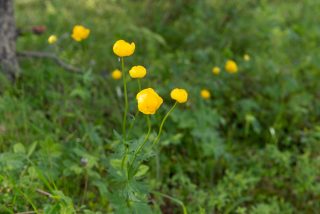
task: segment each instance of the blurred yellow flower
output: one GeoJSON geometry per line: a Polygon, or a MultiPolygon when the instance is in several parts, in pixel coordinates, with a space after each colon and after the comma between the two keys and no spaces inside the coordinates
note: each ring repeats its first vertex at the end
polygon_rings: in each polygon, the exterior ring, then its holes
{"type": "Polygon", "coordinates": [[[200,93],[201,97],[204,99],[208,99],[212,96],[211,95],[210,91],[206,89],[202,89],[200,93]]]}
{"type": "Polygon", "coordinates": [[[73,31],[71,36],[75,41],[79,42],[86,39],[86,37],[87,39],[90,33],[90,29],[83,27],[85,26],[80,25],[76,25],[73,27],[73,31]]]}
{"type": "Polygon", "coordinates": [[[136,96],[136,97],[138,104],[138,110],[144,114],[155,114],[163,102],[163,100],[152,88],[148,88],[140,91],[136,96]]]}
{"type": "Polygon", "coordinates": [[[135,43],[132,42],[131,44],[123,40],[117,40],[113,46],[113,51],[117,56],[121,57],[125,57],[130,56],[134,53],[135,49],[135,43]]]}
{"type": "Polygon", "coordinates": [[[246,61],[250,61],[251,57],[250,59],[250,55],[246,54],[243,56],[243,59],[246,61]]]}
{"type": "Polygon", "coordinates": [[[122,72],[119,70],[118,69],[114,70],[111,74],[111,75],[113,79],[118,80],[122,77],[122,72]]]}
{"type": "Polygon", "coordinates": [[[172,99],[177,101],[179,103],[184,103],[186,102],[188,98],[188,94],[186,90],[184,89],[176,88],[172,90],[170,94],[170,95],[172,99]]]}
{"type": "Polygon", "coordinates": [[[147,72],[145,67],[140,65],[136,66],[134,66],[130,69],[129,73],[132,79],[133,78],[141,78],[145,77],[146,73],[147,72]]]}
{"type": "Polygon", "coordinates": [[[220,72],[220,68],[216,66],[212,68],[212,73],[216,75],[218,75],[220,72]]]}
{"type": "Polygon", "coordinates": [[[49,35],[48,42],[50,44],[54,44],[57,40],[57,36],[55,35],[51,35],[50,37],[49,35]]]}
{"type": "Polygon", "coordinates": [[[225,65],[225,70],[230,73],[234,73],[238,72],[238,67],[235,61],[231,60],[227,60],[226,64],[225,65]]]}

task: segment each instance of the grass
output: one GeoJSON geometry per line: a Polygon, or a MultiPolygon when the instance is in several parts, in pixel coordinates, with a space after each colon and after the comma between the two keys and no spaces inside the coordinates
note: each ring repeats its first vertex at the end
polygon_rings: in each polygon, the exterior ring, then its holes
{"type": "MultiPolygon", "coordinates": [[[[81,0],[77,2],[59,0],[53,1],[25,0],[16,2],[16,14],[17,26],[23,33],[17,40],[17,51],[28,50],[46,51],[58,54],[61,59],[81,69],[79,73],[66,71],[48,59],[20,59],[23,75],[13,85],[2,77],[0,86],[0,213],[15,213],[29,211],[41,213],[235,213],[315,213],[320,209],[319,162],[320,117],[319,90],[319,29],[318,25],[320,4],[317,0],[307,0],[302,3],[294,1],[258,1],[246,0],[227,3],[221,0],[195,1],[117,1],[81,0]],[[143,166],[133,164],[133,180],[126,180],[121,173],[119,158],[124,150],[120,145],[124,104],[121,94],[122,82],[111,79],[110,74],[115,69],[121,69],[121,64],[112,52],[112,43],[121,38],[136,42],[136,53],[125,61],[125,70],[136,64],[145,65],[148,71],[147,77],[141,81],[142,88],[153,87],[164,99],[164,104],[151,119],[150,143],[155,140],[163,117],[173,104],[169,96],[171,89],[177,87],[186,88],[190,94],[187,105],[178,105],[167,119],[161,138],[155,151],[148,142],[137,159],[143,166]],[[80,44],[69,39],[74,24],[82,24],[92,30],[89,38],[80,44]],[[238,74],[230,74],[224,71],[224,64],[227,59],[234,59],[240,68],[238,74]],[[47,29],[42,35],[34,35],[30,29],[35,25],[45,25],[47,29]],[[47,45],[47,38],[54,33],[59,39],[57,46],[47,45]],[[203,100],[200,95],[201,88],[211,91],[211,99],[203,100]],[[212,75],[211,68],[218,65],[222,70],[219,75],[212,75]],[[243,59],[244,54],[249,54],[252,59],[248,62],[243,59]],[[128,196],[132,201],[123,199],[123,194],[128,196]]],[[[148,129],[145,118],[140,115],[135,118],[136,110],[135,95],[139,88],[136,82],[128,80],[129,119],[128,124],[135,121],[128,140],[132,151],[142,143],[148,129]]]]}

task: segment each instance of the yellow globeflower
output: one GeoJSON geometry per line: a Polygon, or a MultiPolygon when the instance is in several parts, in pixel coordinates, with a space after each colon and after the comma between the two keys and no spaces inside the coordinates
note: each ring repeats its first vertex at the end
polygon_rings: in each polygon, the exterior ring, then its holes
{"type": "Polygon", "coordinates": [[[247,54],[246,53],[243,57],[245,61],[250,61],[250,56],[247,54]]]}
{"type": "Polygon", "coordinates": [[[111,74],[111,75],[113,79],[118,80],[122,77],[122,72],[119,70],[118,69],[114,70],[111,74]]]}
{"type": "Polygon", "coordinates": [[[135,43],[132,42],[131,44],[123,40],[117,40],[113,46],[113,51],[117,56],[121,57],[125,57],[130,56],[134,53],[135,49],[135,43]]]}
{"type": "Polygon", "coordinates": [[[54,44],[57,40],[57,36],[55,35],[51,35],[48,39],[48,43],[50,44],[54,44]]]}
{"type": "Polygon", "coordinates": [[[145,77],[146,73],[147,72],[145,67],[140,65],[136,66],[134,66],[130,69],[129,73],[132,79],[133,78],[141,78],[145,77]]]}
{"type": "Polygon", "coordinates": [[[138,104],[138,110],[144,114],[155,114],[156,112],[163,102],[163,100],[152,88],[148,88],[140,91],[136,96],[136,97],[138,104]]]}
{"type": "Polygon", "coordinates": [[[75,41],[79,42],[86,39],[86,37],[87,39],[90,33],[90,29],[83,27],[85,26],[80,25],[76,25],[73,27],[73,31],[71,36],[75,41]]]}
{"type": "Polygon", "coordinates": [[[216,66],[212,68],[212,73],[216,75],[218,75],[220,72],[220,68],[216,66]]]}
{"type": "Polygon", "coordinates": [[[206,89],[202,89],[200,93],[201,97],[204,99],[208,99],[212,96],[211,95],[210,91],[206,89]]]}
{"type": "Polygon", "coordinates": [[[170,94],[171,98],[174,100],[175,100],[180,103],[184,103],[186,102],[188,98],[188,94],[186,90],[184,89],[183,89],[176,88],[172,90],[170,94]]]}
{"type": "Polygon", "coordinates": [[[225,65],[225,70],[230,73],[234,73],[238,72],[238,67],[235,61],[231,60],[227,60],[226,64],[225,65]]]}

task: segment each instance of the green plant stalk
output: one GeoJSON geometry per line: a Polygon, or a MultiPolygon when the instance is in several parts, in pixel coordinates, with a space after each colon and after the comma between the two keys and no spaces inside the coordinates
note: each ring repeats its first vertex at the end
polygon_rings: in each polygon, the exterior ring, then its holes
{"type": "MultiPolygon", "coordinates": [[[[133,127],[137,117],[139,114],[139,110],[137,110],[137,112],[135,114],[134,118],[129,127],[127,134],[130,135],[128,134],[132,131],[131,130],[133,127]]],[[[141,90],[141,82],[139,78],[138,81],[137,80],[138,83],[138,87],[140,93],[141,90]]]]}
{"type": "Polygon", "coordinates": [[[142,144],[140,144],[140,145],[135,152],[134,155],[133,159],[130,165],[131,166],[132,166],[138,155],[141,151],[145,145],[146,144],[151,132],[151,126],[150,117],[148,116],[146,116],[148,126],[148,130],[146,135],[142,144]]]}
{"type": "Polygon", "coordinates": [[[31,206],[36,214],[40,213],[39,212],[32,200],[28,197],[28,195],[23,192],[21,192],[23,191],[17,188],[17,190],[16,188],[17,192],[19,192],[31,206]]]}
{"type": "Polygon", "coordinates": [[[141,83],[140,79],[138,79],[138,84],[139,92],[142,90],[141,83]]]}
{"type": "Polygon", "coordinates": [[[128,108],[128,102],[127,87],[126,74],[124,70],[124,59],[122,56],[121,59],[122,72],[123,80],[124,96],[125,106],[123,118],[122,130],[123,132],[123,143],[127,142],[126,141],[126,123],[128,108]]]}
{"type": "Polygon", "coordinates": [[[162,196],[163,197],[169,199],[178,204],[182,207],[183,211],[183,214],[188,214],[187,210],[183,202],[178,199],[172,197],[168,195],[158,192],[153,191],[152,193],[156,195],[162,196]]]}
{"type": "Polygon", "coordinates": [[[173,111],[177,104],[177,102],[175,102],[175,103],[172,107],[167,113],[163,119],[160,125],[159,131],[157,136],[153,143],[153,145],[155,145],[159,142],[160,138],[163,128],[163,126],[166,120],[171,113],[173,111]]]}
{"type": "MultiPolygon", "coordinates": [[[[125,160],[126,160],[128,151],[128,147],[125,145],[126,143],[126,124],[128,108],[128,100],[127,89],[126,72],[124,70],[124,59],[122,56],[121,58],[122,74],[123,80],[124,98],[125,106],[123,118],[122,129],[122,133],[123,143],[125,146],[125,154],[122,160],[121,168],[123,169],[125,160]]],[[[127,173],[128,175],[128,172],[127,173]]]]}
{"type": "Polygon", "coordinates": [[[129,128],[127,132],[128,137],[129,136],[132,129],[135,123],[137,116],[138,118],[139,112],[138,110],[137,110],[131,123],[130,124],[129,128]]]}

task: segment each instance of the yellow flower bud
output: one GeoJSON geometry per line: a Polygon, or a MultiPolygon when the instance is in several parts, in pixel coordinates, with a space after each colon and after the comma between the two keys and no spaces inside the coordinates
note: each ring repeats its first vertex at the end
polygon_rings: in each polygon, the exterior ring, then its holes
{"type": "Polygon", "coordinates": [[[230,73],[234,73],[238,72],[238,67],[235,61],[231,60],[227,60],[226,64],[225,65],[225,70],[230,73]]]}
{"type": "Polygon", "coordinates": [[[147,72],[145,67],[140,65],[136,66],[134,66],[130,69],[129,73],[132,79],[133,78],[141,78],[145,77],[146,73],[147,72]]]}
{"type": "Polygon", "coordinates": [[[76,25],[73,27],[73,31],[71,36],[75,41],[79,42],[83,40],[87,39],[90,33],[90,29],[83,27],[85,26],[80,25],[76,25]]]}
{"type": "Polygon", "coordinates": [[[131,44],[123,40],[117,40],[113,46],[113,51],[117,56],[121,57],[125,57],[130,56],[134,53],[135,49],[135,43],[132,42],[131,44]]]}
{"type": "Polygon", "coordinates": [[[51,35],[48,39],[48,43],[50,44],[54,44],[57,40],[57,36],[55,35],[51,35]]]}
{"type": "Polygon", "coordinates": [[[247,54],[246,53],[243,57],[244,60],[246,61],[250,61],[250,56],[247,54]]]}
{"type": "Polygon", "coordinates": [[[202,89],[200,93],[201,97],[204,99],[208,99],[212,96],[211,95],[210,91],[206,89],[202,89]]]}
{"type": "Polygon", "coordinates": [[[140,91],[136,96],[136,97],[138,104],[138,110],[144,114],[155,114],[163,102],[163,100],[152,88],[148,88],[140,91]]]}
{"type": "Polygon", "coordinates": [[[118,80],[122,77],[122,72],[119,70],[118,69],[114,70],[111,74],[111,75],[113,79],[118,80]]]}
{"type": "Polygon", "coordinates": [[[212,73],[216,75],[218,75],[220,72],[220,68],[216,66],[212,68],[212,73]]]}
{"type": "Polygon", "coordinates": [[[187,102],[188,96],[188,94],[186,90],[184,89],[183,89],[176,88],[172,90],[170,94],[171,98],[174,100],[175,100],[180,103],[183,103],[187,102]]]}

